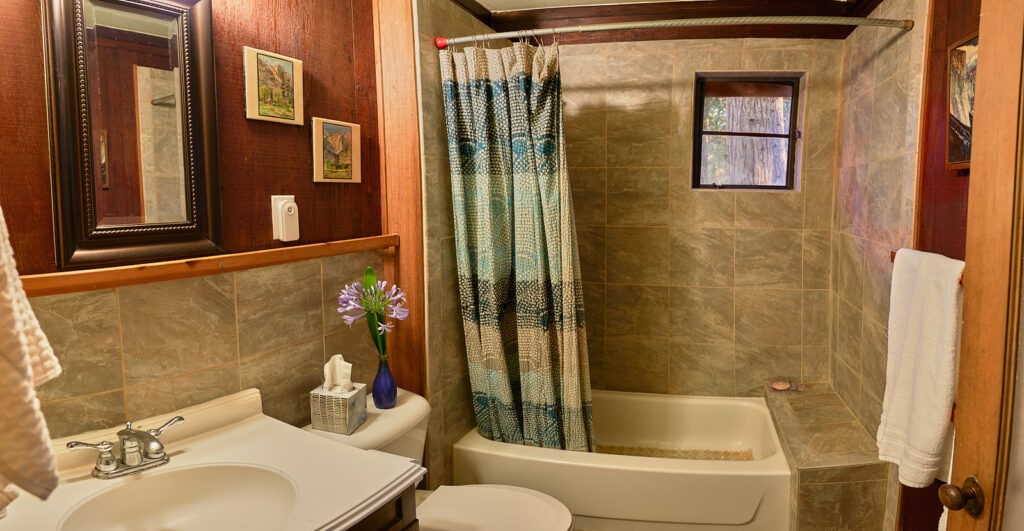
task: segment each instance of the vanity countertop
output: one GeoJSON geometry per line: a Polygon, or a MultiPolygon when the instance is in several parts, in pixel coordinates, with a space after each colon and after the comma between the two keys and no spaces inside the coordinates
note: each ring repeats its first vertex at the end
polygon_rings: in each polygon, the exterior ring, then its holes
{"type": "MultiPolygon", "coordinates": [[[[185,422],[171,428],[161,437],[171,461],[160,467],[115,479],[101,480],[90,476],[96,454],[92,451],[68,451],[65,444],[72,440],[96,443],[102,440],[116,441],[116,432],[120,427],[86,433],[53,441],[60,477],[60,485],[45,503],[24,492],[8,509],[8,516],[0,521],[0,530],[70,529],[69,515],[112,489],[124,487],[126,492],[150,478],[206,467],[208,471],[233,470],[246,467],[268,471],[289,481],[294,491],[294,500],[280,515],[280,530],[325,530],[348,529],[413,486],[427,473],[424,468],[404,458],[371,450],[364,450],[335,443],[262,414],[259,391],[251,389],[209,402],[133,423],[141,429],[156,427],[175,415],[185,416],[185,422]]],[[[153,516],[152,529],[163,529],[158,514],[153,516]]],[[[185,505],[177,513],[190,512],[193,505],[185,505]]],[[[236,511],[234,507],[223,506],[213,510],[236,511]]],[[[189,529],[201,521],[173,529],[189,529]]]]}

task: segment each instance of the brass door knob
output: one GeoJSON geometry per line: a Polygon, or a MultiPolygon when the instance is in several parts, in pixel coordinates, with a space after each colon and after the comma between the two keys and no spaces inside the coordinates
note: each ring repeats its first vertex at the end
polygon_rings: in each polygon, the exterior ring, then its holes
{"type": "Polygon", "coordinates": [[[984,497],[982,488],[976,477],[970,476],[965,479],[962,488],[952,484],[942,485],[938,491],[938,496],[942,505],[951,510],[958,510],[965,509],[967,513],[973,516],[979,516],[984,508],[984,497]]]}

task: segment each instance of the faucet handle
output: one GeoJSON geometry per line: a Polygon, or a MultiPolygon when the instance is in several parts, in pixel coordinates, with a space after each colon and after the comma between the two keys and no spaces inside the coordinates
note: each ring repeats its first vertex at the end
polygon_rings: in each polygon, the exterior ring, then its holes
{"type": "Polygon", "coordinates": [[[175,416],[166,422],[158,428],[147,430],[153,436],[159,438],[165,430],[185,420],[183,416],[175,416]]]}
{"type": "Polygon", "coordinates": [[[98,454],[94,472],[110,472],[117,469],[118,465],[117,461],[112,452],[113,444],[108,441],[103,441],[97,444],[93,444],[75,441],[67,443],[68,450],[91,449],[97,450],[98,454]]]}

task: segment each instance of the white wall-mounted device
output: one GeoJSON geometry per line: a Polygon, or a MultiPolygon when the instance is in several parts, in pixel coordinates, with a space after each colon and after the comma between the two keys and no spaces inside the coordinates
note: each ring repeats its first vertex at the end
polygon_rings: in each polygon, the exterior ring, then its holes
{"type": "Polygon", "coordinates": [[[271,197],[272,205],[273,238],[282,241],[293,241],[299,239],[299,221],[297,205],[294,200],[294,195],[274,195],[271,197]]]}

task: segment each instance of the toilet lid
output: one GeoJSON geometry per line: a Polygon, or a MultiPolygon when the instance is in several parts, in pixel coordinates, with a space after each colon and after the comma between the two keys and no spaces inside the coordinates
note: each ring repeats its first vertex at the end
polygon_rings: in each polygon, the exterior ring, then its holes
{"type": "Polygon", "coordinates": [[[463,486],[441,486],[416,508],[421,531],[569,531],[572,527],[572,514],[562,503],[547,494],[519,487],[500,485],[467,485],[463,486]]]}

